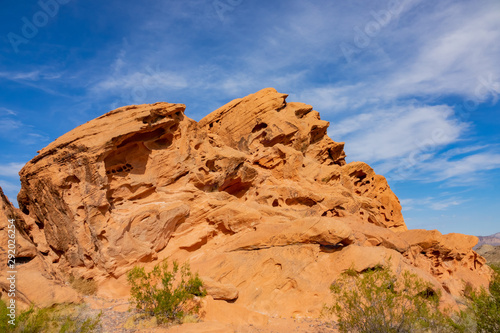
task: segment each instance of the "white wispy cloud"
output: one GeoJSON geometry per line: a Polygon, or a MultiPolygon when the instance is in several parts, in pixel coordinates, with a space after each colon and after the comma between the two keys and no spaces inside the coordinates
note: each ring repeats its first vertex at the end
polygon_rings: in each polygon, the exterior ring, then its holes
{"type": "Polygon", "coordinates": [[[425,210],[429,209],[437,211],[442,211],[452,207],[460,205],[466,202],[467,200],[462,198],[456,197],[438,198],[440,197],[426,197],[424,198],[410,198],[400,199],[401,204],[403,208],[403,211],[418,210],[425,210]]]}
{"type": "Polygon", "coordinates": [[[62,69],[57,70],[46,67],[46,68],[29,71],[0,71],[0,81],[5,80],[13,82],[20,85],[36,89],[44,92],[50,95],[65,97],[69,96],[64,94],[57,85],[64,75],[62,69]]]}
{"type": "Polygon", "coordinates": [[[469,1],[445,1],[434,4],[407,0],[399,13],[371,39],[370,46],[362,50],[361,57],[352,64],[346,64],[339,46],[343,42],[353,43],[357,27],[362,29],[370,22],[376,22],[373,14],[389,10],[386,1],[372,1],[361,9],[357,3],[335,4],[325,1],[306,5],[300,1],[290,1],[281,13],[279,24],[272,24],[276,17],[263,6],[253,6],[251,15],[244,3],[228,11],[224,22],[218,21],[213,6],[201,3],[197,6],[169,4],[155,8],[155,15],[147,17],[147,22],[135,22],[139,28],[125,41],[109,66],[97,69],[90,81],[89,93],[93,98],[115,94],[132,95],[131,90],[152,89],[162,91],[166,95],[173,90],[195,89],[200,96],[222,96],[244,94],[272,85],[291,95],[292,99],[311,104],[324,115],[330,112],[359,113],[363,107],[383,106],[403,98],[434,98],[443,94],[473,96],[483,81],[495,81],[500,75],[500,69],[495,64],[500,53],[496,41],[500,39],[500,21],[495,1],[484,1],[481,6],[469,1]],[[220,54],[209,61],[198,55],[200,51],[177,35],[178,29],[164,22],[175,12],[184,17],[201,14],[198,29],[211,29],[220,54]],[[237,24],[238,19],[255,14],[256,21],[247,37],[245,33],[250,27],[237,24]],[[319,75],[327,76],[329,80],[318,85],[313,79],[319,75]],[[206,75],[203,67],[216,67],[217,71],[206,75]],[[201,66],[197,68],[186,64],[195,59],[201,66]],[[237,40],[233,29],[239,33],[237,40]]]}
{"type": "Polygon", "coordinates": [[[62,73],[49,72],[38,70],[23,72],[0,72],[0,78],[2,78],[14,81],[29,81],[50,80],[57,79],[61,77],[62,73]]]}
{"type": "Polygon", "coordinates": [[[456,141],[467,128],[466,124],[458,122],[453,118],[453,111],[448,105],[426,106],[403,105],[384,110],[376,109],[348,117],[337,123],[330,124],[329,134],[335,141],[347,141],[346,152],[357,160],[376,162],[394,162],[394,159],[400,159],[413,153],[419,155],[456,141]]]}
{"type": "Polygon", "coordinates": [[[154,89],[158,88],[167,89],[173,88],[176,89],[184,88],[188,86],[186,80],[179,74],[167,71],[155,70],[150,67],[146,67],[143,72],[136,72],[109,77],[95,85],[93,89],[95,91],[100,91],[113,92],[123,90],[154,89]]]}
{"type": "Polygon", "coordinates": [[[441,154],[440,156],[445,159],[454,158],[461,155],[469,154],[473,152],[490,149],[495,149],[496,147],[490,144],[486,144],[482,145],[473,145],[462,147],[454,148],[447,151],[441,154]]]}
{"type": "Polygon", "coordinates": [[[497,42],[500,37],[500,7],[498,2],[485,1],[484,5],[478,6],[477,2],[448,2],[438,7],[439,11],[434,11],[420,16],[414,23],[414,31],[409,30],[408,36],[417,39],[419,44],[414,57],[410,57],[404,66],[396,69],[388,79],[385,87],[396,97],[404,95],[425,94],[435,95],[442,94],[458,94],[471,98],[480,98],[484,96],[476,96],[480,79],[491,75],[495,78],[500,77],[500,69],[496,64],[500,51],[500,47],[497,42]],[[420,27],[429,27],[433,28],[422,31],[420,27]]]}
{"type": "Polygon", "coordinates": [[[5,107],[0,107],[0,116],[3,115],[7,115],[14,116],[18,114],[14,111],[5,107]]]}
{"type": "Polygon", "coordinates": [[[154,63],[145,63],[137,64],[127,58],[129,45],[125,40],[121,49],[117,54],[110,67],[110,71],[97,75],[91,79],[94,81],[88,88],[89,93],[96,98],[106,98],[110,96],[119,95],[124,103],[144,103],[148,93],[154,91],[162,91],[177,90],[189,87],[188,81],[183,73],[161,68],[160,61],[154,63]]]}
{"type": "Polygon", "coordinates": [[[23,123],[15,119],[4,118],[0,118],[0,136],[4,136],[8,137],[12,131],[14,131],[22,127],[23,127],[23,123]]]}
{"type": "MultiPolygon", "coordinates": [[[[500,93],[500,68],[497,64],[500,54],[500,46],[496,41],[500,40],[500,3],[496,1],[482,1],[480,6],[477,2],[463,1],[444,1],[433,5],[415,4],[409,6],[409,10],[401,14],[396,25],[387,26],[381,33],[371,39],[372,43],[365,49],[359,49],[364,57],[354,58],[353,64],[345,66],[351,81],[342,81],[305,89],[298,96],[311,104],[316,101],[317,108],[323,112],[354,112],[364,105],[383,104],[406,98],[435,98],[445,95],[460,96],[464,99],[471,99],[480,103],[491,101],[496,102],[500,93]]],[[[343,68],[339,62],[338,68],[343,68]]]]}
{"type": "MultiPolygon", "coordinates": [[[[190,102],[195,105],[216,106],[221,98],[229,99],[243,96],[265,87],[272,86],[285,93],[290,93],[289,101],[300,101],[313,105],[331,125],[329,133],[334,140],[345,141],[348,158],[375,164],[377,172],[390,174],[409,162],[410,179],[424,180],[426,172],[440,180],[458,177],[468,171],[472,173],[493,170],[498,165],[490,162],[486,168],[478,162],[484,157],[468,144],[473,125],[457,119],[452,105],[445,105],[439,96],[452,96],[462,101],[472,98],[480,103],[495,102],[500,90],[500,67],[496,65],[500,52],[500,6],[498,2],[486,0],[479,2],[446,0],[435,3],[407,0],[399,13],[370,38],[369,46],[358,50],[351,63],[347,63],[340,49],[341,43],[354,43],[357,28],[364,29],[368,23],[377,21],[374,14],[389,10],[387,1],[375,1],[361,5],[357,2],[339,3],[319,1],[312,4],[291,0],[280,12],[279,24],[275,23],[275,13],[264,6],[246,6],[242,3],[226,13],[225,20],[221,23],[213,6],[202,1],[174,4],[152,4],[151,15],[136,15],[130,24],[137,28],[118,45],[114,44],[101,53],[105,56],[76,74],[75,85],[85,88],[85,98],[97,104],[115,98],[114,107],[132,103],[143,103],[158,97],[174,102],[190,102]],[[196,26],[181,31],[189,36],[181,34],[177,19],[190,20],[194,15],[199,16],[196,26]],[[459,144],[463,161],[457,157],[458,151],[443,152],[453,144],[459,144]],[[211,31],[206,42],[199,39],[198,34],[207,30],[211,31]],[[237,24],[253,15],[253,25],[237,24]],[[446,172],[438,169],[438,165],[448,168],[446,172]],[[474,164],[474,168],[462,166],[468,163],[474,164]]],[[[46,69],[14,73],[0,73],[0,77],[34,82],[48,76],[46,69]]],[[[480,153],[495,157],[492,147],[483,147],[480,153]]]]}
{"type": "Polygon", "coordinates": [[[16,199],[17,195],[21,188],[20,183],[16,183],[11,181],[7,181],[2,179],[0,179],[0,186],[5,194],[11,202],[12,203],[17,207],[17,203],[16,199]]]}
{"type": "Polygon", "coordinates": [[[6,164],[0,164],[0,176],[13,177],[18,177],[18,174],[24,165],[23,163],[10,163],[6,164]]]}
{"type": "Polygon", "coordinates": [[[321,110],[323,114],[354,111],[358,110],[363,106],[370,103],[371,101],[375,102],[378,100],[372,100],[377,97],[367,94],[365,95],[361,93],[366,89],[364,83],[358,82],[359,83],[352,84],[329,86],[323,86],[315,88],[307,88],[296,94],[292,94],[291,98],[298,101],[303,101],[313,105],[317,110],[321,110]]]}
{"type": "Polygon", "coordinates": [[[31,145],[43,143],[48,141],[49,137],[46,133],[36,130],[33,125],[28,125],[22,122],[17,115],[17,114],[10,110],[7,110],[10,112],[3,114],[0,113],[0,138],[4,139],[8,141],[15,141],[24,145],[31,145]]]}
{"type": "Polygon", "coordinates": [[[352,79],[304,89],[292,97],[311,104],[331,123],[329,134],[336,141],[346,141],[346,151],[349,159],[366,161],[375,165],[377,171],[397,180],[407,180],[440,181],[454,179],[453,184],[468,182],[469,186],[481,173],[500,168],[495,147],[473,144],[469,136],[474,125],[456,117],[458,111],[454,105],[436,105],[435,101],[444,96],[459,96],[463,102],[472,100],[476,107],[482,103],[496,103],[500,94],[500,68],[496,64],[500,55],[500,46],[494,40],[500,40],[500,2],[484,1],[481,6],[469,1],[445,1],[438,4],[413,3],[406,12],[399,16],[398,21],[371,39],[371,45],[354,57],[354,62],[348,66],[352,79]],[[461,146],[446,152],[452,144],[461,146]],[[424,11],[431,6],[434,10],[424,11]]]}
{"type": "Polygon", "coordinates": [[[455,179],[461,177],[474,175],[480,172],[487,171],[500,168],[500,154],[491,152],[483,152],[485,153],[480,153],[469,155],[457,160],[452,160],[441,158],[434,159],[433,162],[421,167],[421,170],[425,172],[431,172],[437,181],[446,180],[451,178],[455,179]]]}
{"type": "Polygon", "coordinates": [[[34,81],[38,80],[40,76],[40,71],[38,70],[34,70],[36,71],[26,72],[0,72],[0,78],[3,78],[11,80],[30,80],[34,81]]]}

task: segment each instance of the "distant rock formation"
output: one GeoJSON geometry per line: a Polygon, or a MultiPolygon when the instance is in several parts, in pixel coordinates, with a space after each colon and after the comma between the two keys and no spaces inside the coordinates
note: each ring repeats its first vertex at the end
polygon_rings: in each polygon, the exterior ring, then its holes
{"type": "Polygon", "coordinates": [[[486,259],[488,264],[491,264],[500,265],[500,245],[495,246],[493,245],[488,244],[484,244],[480,246],[479,246],[475,251],[486,259]]]}
{"type": "Polygon", "coordinates": [[[475,247],[475,249],[479,248],[481,246],[486,244],[495,246],[499,246],[500,244],[500,232],[495,234],[487,236],[478,236],[479,242],[478,240],[478,244],[475,247]]]}
{"type": "MultiPolygon", "coordinates": [[[[150,266],[167,257],[192,263],[190,267],[208,281],[212,308],[220,308],[264,321],[270,316],[317,316],[325,302],[330,302],[329,286],[340,273],[350,268],[362,271],[381,263],[390,263],[395,271],[409,270],[429,281],[444,294],[443,302],[454,305],[467,283],[477,286],[486,286],[492,274],[484,259],[471,249],[478,241],[477,237],[458,234],[443,235],[437,231],[407,230],[399,201],[383,178],[362,162],[345,163],[344,143],[336,142],[327,136],[328,122],[321,120],[319,114],[306,104],[286,102],[286,95],[269,88],[229,103],[197,122],[184,116],[184,104],[159,103],[122,107],[80,126],[54,141],[20,171],[22,187],[18,197],[20,211],[4,203],[3,214],[15,214],[23,241],[20,250],[26,253],[25,257],[39,263],[38,269],[55,283],[70,275],[94,279],[99,283],[101,295],[126,295],[128,291],[125,279],[126,272],[138,264],[150,266]]],[[[44,281],[38,288],[47,288],[44,281]]]]}

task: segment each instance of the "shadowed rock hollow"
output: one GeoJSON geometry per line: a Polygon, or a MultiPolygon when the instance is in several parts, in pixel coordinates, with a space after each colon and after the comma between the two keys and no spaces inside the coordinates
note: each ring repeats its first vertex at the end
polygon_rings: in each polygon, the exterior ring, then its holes
{"type": "MultiPolygon", "coordinates": [[[[126,272],[138,264],[150,266],[167,257],[189,262],[209,285],[208,316],[215,320],[238,320],[220,314],[227,310],[242,314],[241,320],[263,322],[274,316],[317,316],[323,304],[329,301],[329,285],[343,271],[352,267],[360,271],[389,260],[395,271],[409,270],[428,280],[444,293],[443,302],[453,305],[467,283],[477,286],[487,285],[491,271],[472,249],[477,242],[477,237],[458,234],[443,235],[436,231],[407,230],[398,200],[383,177],[361,162],[345,163],[344,143],[335,142],[327,136],[328,124],[311,106],[301,103],[286,102],[286,95],[269,88],[229,103],[197,122],[184,116],[184,104],[159,103],[122,107],[80,126],[59,138],[43,150],[20,171],[22,189],[18,197],[20,210],[13,209],[3,195],[0,229],[6,225],[7,214],[14,214],[22,235],[18,246],[28,260],[26,271],[35,261],[53,284],[63,281],[70,273],[78,277],[93,278],[100,284],[100,294],[106,296],[125,296],[128,291],[125,281],[126,272]]],[[[59,300],[59,295],[37,298],[48,303],[59,300]]]]}

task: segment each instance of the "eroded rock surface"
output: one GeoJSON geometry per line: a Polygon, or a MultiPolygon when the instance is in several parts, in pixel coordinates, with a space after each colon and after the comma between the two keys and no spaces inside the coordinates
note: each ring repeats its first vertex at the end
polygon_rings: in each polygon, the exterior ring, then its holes
{"type": "Polygon", "coordinates": [[[47,245],[40,245],[38,250],[31,236],[43,238],[43,234],[33,220],[26,216],[12,206],[0,187],[0,258],[2,258],[2,268],[0,272],[0,297],[5,300],[15,299],[18,309],[27,307],[34,303],[45,308],[54,304],[77,302],[82,299],[77,292],[66,285],[64,275],[51,265],[44,257],[48,250],[47,245]],[[13,275],[16,279],[11,279],[13,275]]]}
{"type": "Polygon", "coordinates": [[[361,271],[382,262],[390,262],[396,270],[412,270],[431,282],[446,295],[443,300],[453,305],[466,283],[479,286],[488,284],[490,272],[483,258],[471,250],[478,238],[462,235],[442,235],[436,231],[407,230],[399,202],[383,176],[378,175],[364,162],[345,163],[344,143],[336,142],[327,136],[328,125],[311,106],[301,103],[286,103],[286,95],[269,88],[229,103],[197,122],[184,115],[185,105],[162,103],[128,106],[112,111],[79,127],[57,139],[21,170],[22,189],[18,197],[20,209],[18,213],[28,240],[26,251],[37,257],[53,270],[99,281],[102,294],[126,295],[125,273],[135,264],[150,266],[167,257],[190,262],[193,270],[209,281],[213,300],[208,303],[232,301],[219,307],[234,307],[245,313],[268,316],[317,316],[324,303],[329,301],[329,286],[338,274],[351,267],[361,271]]]}

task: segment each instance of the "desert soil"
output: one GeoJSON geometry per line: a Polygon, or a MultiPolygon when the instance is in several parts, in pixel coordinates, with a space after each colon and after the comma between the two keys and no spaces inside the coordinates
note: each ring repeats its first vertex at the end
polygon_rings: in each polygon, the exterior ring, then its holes
{"type": "Polygon", "coordinates": [[[168,327],[159,327],[141,328],[140,326],[135,328],[129,328],[130,318],[134,316],[135,312],[130,310],[130,303],[125,299],[108,299],[95,296],[85,296],[85,302],[88,306],[86,311],[86,315],[91,316],[96,316],[101,312],[101,327],[99,332],[112,333],[151,333],[155,332],[162,333],[239,333],[286,333],[290,332],[309,333],[335,333],[339,331],[323,320],[308,318],[270,318],[268,323],[262,326],[258,326],[250,324],[233,324],[208,321],[201,321],[197,323],[190,323],[168,327]]]}

